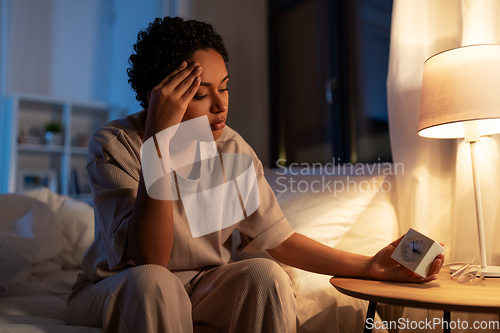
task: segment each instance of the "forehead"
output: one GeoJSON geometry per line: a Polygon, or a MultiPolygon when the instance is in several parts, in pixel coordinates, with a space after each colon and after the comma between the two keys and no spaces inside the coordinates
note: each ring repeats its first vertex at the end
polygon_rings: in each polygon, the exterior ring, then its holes
{"type": "Polygon", "coordinates": [[[202,81],[210,83],[219,84],[227,75],[227,71],[225,63],[221,55],[216,51],[212,49],[207,50],[202,50],[196,51],[193,55],[188,61],[191,62],[198,61],[203,69],[201,76],[202,81]]]}

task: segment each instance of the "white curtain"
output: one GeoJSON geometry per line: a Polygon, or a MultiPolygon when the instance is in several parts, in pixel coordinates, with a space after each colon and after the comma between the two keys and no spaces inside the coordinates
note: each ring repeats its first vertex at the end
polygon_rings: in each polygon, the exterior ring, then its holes
{"type": "MultiPolygon", "coordinates": [[[[446,262],[469,261],[479,252],[469,146],[460,139],[429,139],[419,137],[417,133],[423,66],[426,59],[439,52],[465,45],[489,43],[500,44],[500,0],[394,0],[392,20],[389,70],[387,83],[390,133],[394,163],[404,163],[404,173],[397,174],[397,211],[402,234],[411,226],[440,241],[445,242],[446,262]]],[[[500,265],[500,134],[490,137],[482,138],[478,145],[480,160],[480,170],[488,265],[500,265]]]]}
{"type": "MultiPolygon", "coordinates": [[[[416,228],[445,243],[448,262],[469,260],[479,253],[469,147],[460,139],[429,139],[419,137],[417,133],[423,66],[426,59],[439,52],[465,45],[487,43],[500,43],[500,0],[395,0],[393,8],[388,86],[389,121],[394,162],[404,164],[404,172],[397,175],[398,210],[401,232],[406,231],[410,226],[416,228]]],[[[500,241],[500,192],[499,135],[482,138],[478,145],[480,152],[482,199],[489,264],[500,265],[500,248],[495,239],[500,241]]]]}

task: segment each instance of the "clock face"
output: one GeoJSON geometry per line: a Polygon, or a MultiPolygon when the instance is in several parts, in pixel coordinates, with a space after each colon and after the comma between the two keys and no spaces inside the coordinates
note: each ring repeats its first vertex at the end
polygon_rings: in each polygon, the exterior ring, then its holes
{"type": "Polygon", "coordinates": [[[417,261],[421,259],[425,253],[425,251],[426,245],[424,240],[420,239],[412,239],[408,241],[407,246],[403,249],[404,253],[404,259],[408,262],[412,263],[417,261]]]}

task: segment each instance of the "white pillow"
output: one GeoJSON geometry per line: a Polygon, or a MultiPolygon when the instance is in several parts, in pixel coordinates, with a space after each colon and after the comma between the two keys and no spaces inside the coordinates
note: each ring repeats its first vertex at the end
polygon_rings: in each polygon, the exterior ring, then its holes
{"type": "Polygon", "coordinates": [[[380,191],[373,199],[365,210],[360,216],[357,221],[345,235],[336,248],[341,250],[364,255],[374,255],[381,249],[401,235],[399,235],[397,219],[395,209],[392,201],[393,191],[388,192],[380,191]]]}
{"type": "Polygon", "coordinates": [[[84,253],[93,241],[94,237],[94,212],[91,206],[83,202],[75,200],[67,196],[60,195],[51,191],[45,187],[31,191],[25,192],[23,194],[41,201],[47,204],[56,215],[62,231],[64,244],[63,249],[59,256],[63,268],[73,268],[80,267],[84,253]]]}
{"type": "Polygon", "coordinates": [[[55,256],[62,251],[63,243],[63,237],[60,227],[54,214],[48,206],[37,200],[16,194],[5,194],[0,196],[0,247],[0,285],[5,285],[16,282],[11,280],[28,269],[31,264],[42,262],[55,256]]]}
{"type": "Polygon", "coordinates": [[[379,191],[386,176],[312,176],[292,175],[274,176],[270,179],[270,184],[276,194],[279,203],[285,216],[295,231],[330,246],[335,247],[349,230],[379,191]]]}

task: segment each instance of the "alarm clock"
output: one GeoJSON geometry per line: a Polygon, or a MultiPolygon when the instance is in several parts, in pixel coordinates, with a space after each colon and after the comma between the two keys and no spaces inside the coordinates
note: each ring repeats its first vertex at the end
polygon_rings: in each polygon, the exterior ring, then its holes
{"type": "Polygon", "coordinates": [[[411,228],[410,228],[405,235],[393,253],[391,257],[405,267],[422,277],[426,277],[432,265],[433,261],[438,254],[444,253],[444,247],[430,238],[419,232],[411,228]]]}

